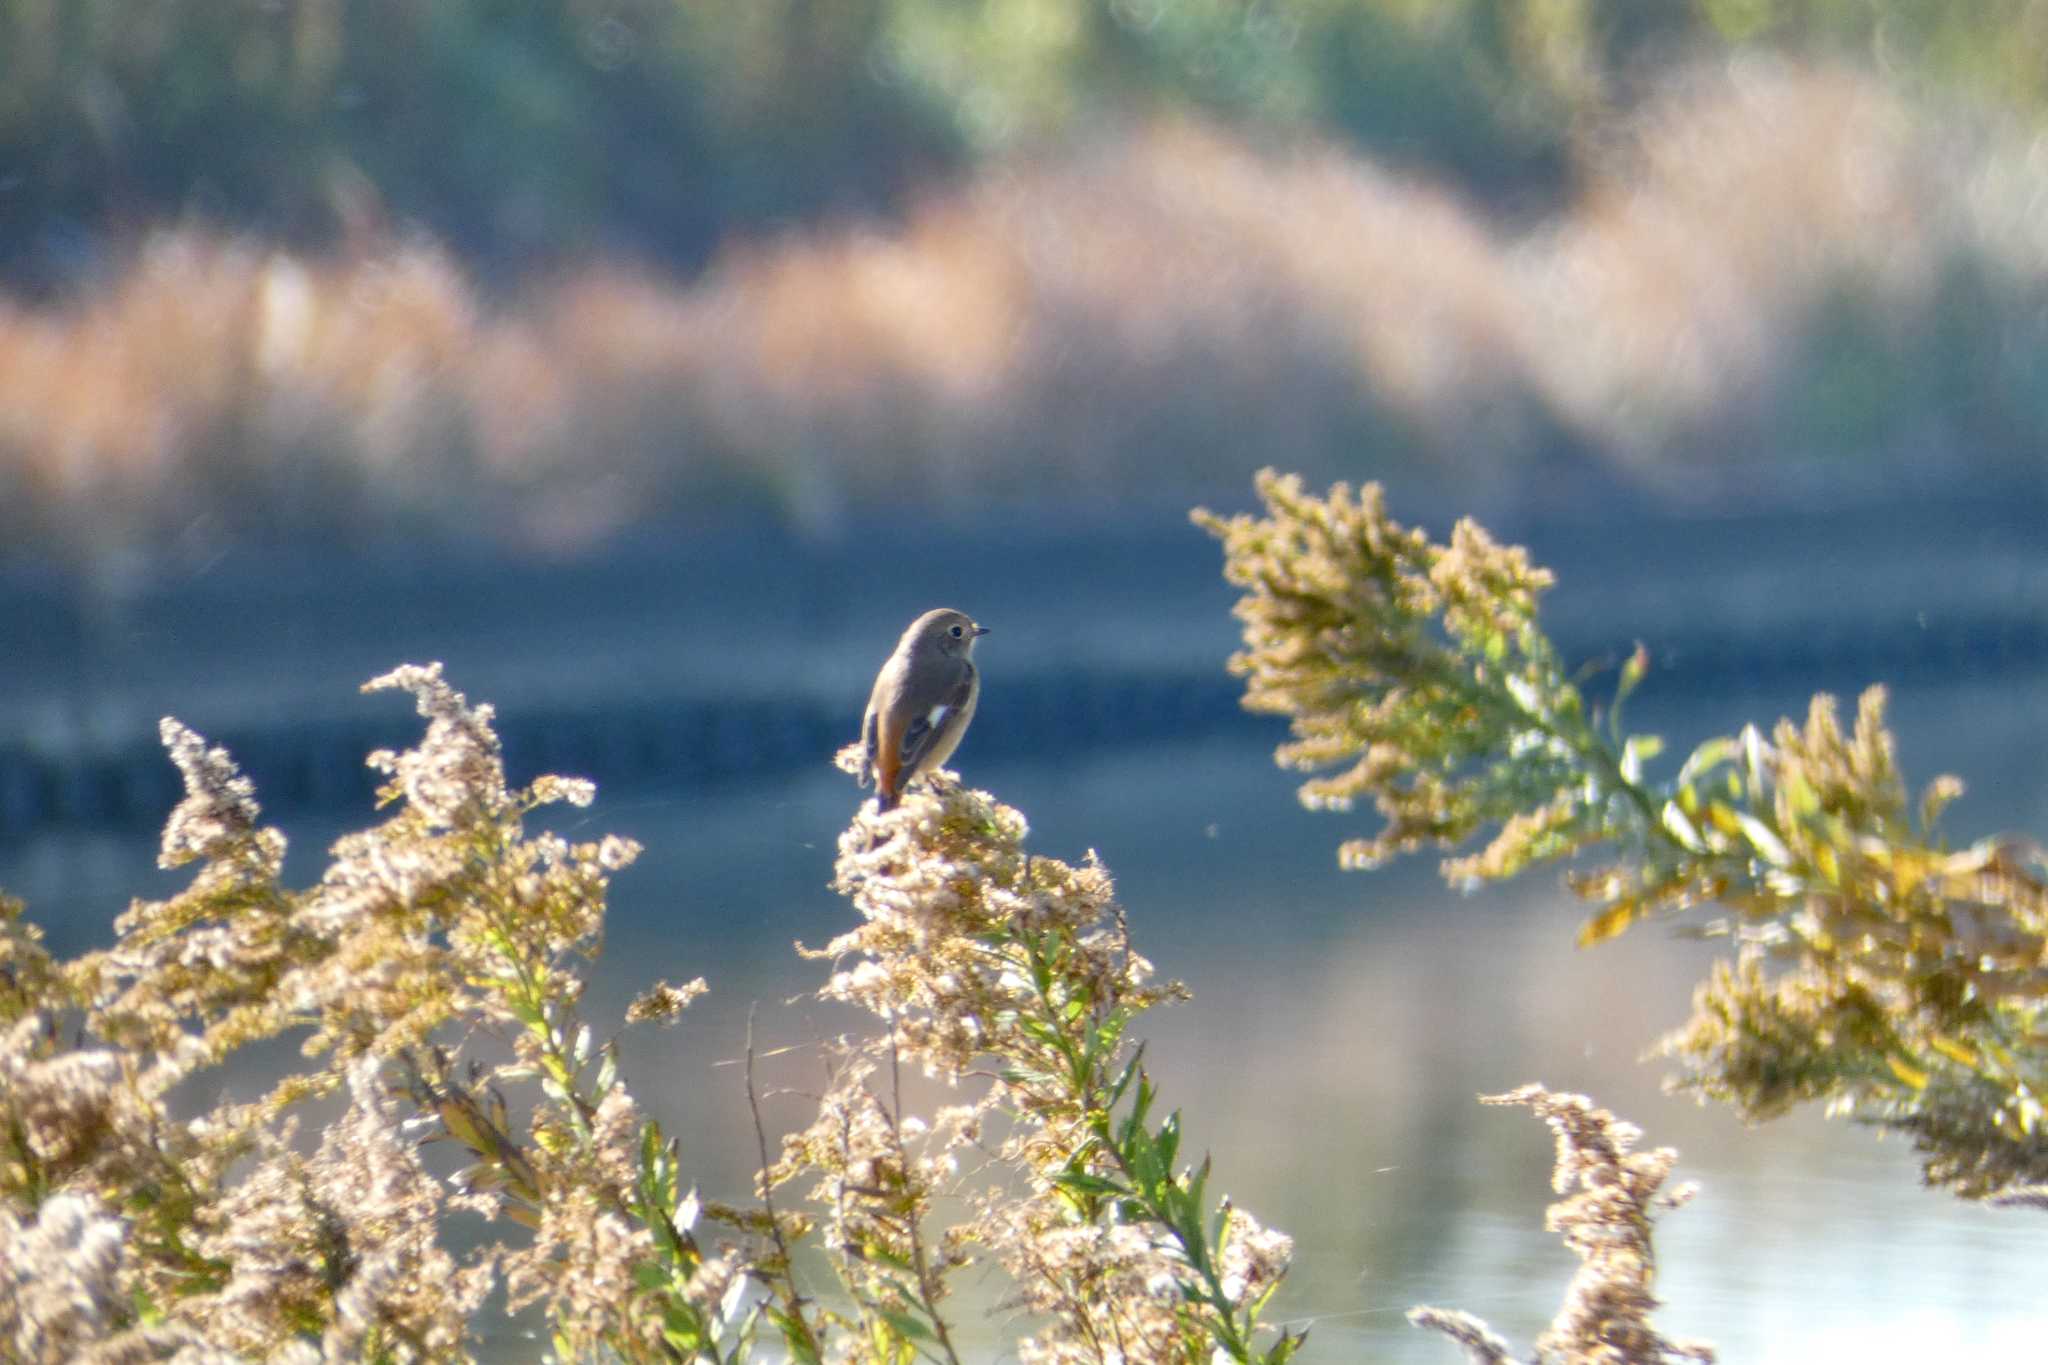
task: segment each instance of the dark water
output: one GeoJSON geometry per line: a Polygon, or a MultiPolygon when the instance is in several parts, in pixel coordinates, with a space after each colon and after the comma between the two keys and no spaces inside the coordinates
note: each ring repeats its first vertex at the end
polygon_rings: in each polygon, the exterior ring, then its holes
{"type": "MultiPolygon", "coordinates": [[[[1213,1187],[1297,1238],[1297,1261],[1277,1314],[1313,1326],[1312,1360],[1454,1361],[1453,1348],[1405,1326],[1401,1313],[1419,1301],[1469,1309],[1524,1346],[1554,1311],[1575,1261],[1541,1226],[1551,1152],[1547,1131],[1524,1111],[1480,1108],[1473,1097],[1533,1080],[1590,1093],[1683,1154],[1679,1173],[1703,1191],[1661,1229],[1666,1330],[1713,1340],[1729,1361],[2035,1359],[2048,1336],[2048,1240],[2038,1214],[1986,1211],[1919,1188],[1908,1151],[1812,1113],[1749,1131],[1726,1112],[1662,1096],[1659,1066],[1638,1057],[1680,1019],[1710,952],[1649,927],[1590,952],[1571,947],[1577,912],[1547,873],[1467,898],[1446,892],[1426,857],[1374,874],[1339,873],[1332,853],[1349,817],[1303,813],[1261,744],[1234,737],[978,763],[972,738],[958,757],[967,778],[1027,812],[1040,850],[1070,858],[1093,846],[1115,872],[1141,951],[1194,989],[1194,1003],[1157,1012],[1141,1025],[1166,1100],[1185,1110],[1188,1143],[1215,1153],[1213,1187]]],[[[626,1057],[636,1089],[678,1136],[707,1195],[740,1198],[754,1158],[736,1062],[754,1010],[761,1049],[791,1048],[762,1067],[767,1083],[802,1090],[816,1075],[810,1043],[853,1022],[799,1001],[823,970],[791,952],[792,940],[821,943],[846,924],[847,909],[826,889],[837,834],[856,800],[849,782],[821,764],[808,772],[696,794],[647,783],[604,793],[591,812],[565,812],[565,832],[633,834],[648,852],[616,885],[612,938],[589,1005],[604,1020],[651,979],[708,976],[713,990],[676,1029],[632,1035],[626,1057]]],[[[1893,708],[1909,772],[1917,781],[1943,766],[1973,781],[1951,827],[1961,837],[2008,827],[2048,830],[2048,766],[2039,761],[2048,678],[1902,688],[1893,708]]],[[[0,849],[0,882],[61,923],[60,937],[89,939],[130,893],[160,894],[175,881],[150,869],[146,835],[45,833],[0,849]]],[[[1680,742],[1803,707],[1803,694],[1786,691],[1647,701],[1635,718],[1680,742]]],[[[314,876],[319,849],[345,825],[332,816],[290,822],[298,877],[314,876]]],[[[962,1302],[986,1359],[1004,1358],[1002,1324],[978,1318],[971,1292],[962,1302]]],[[[769,1104],[772,1125],[799,1125],[805,1103],[787,1094],[769,1104]]]]}

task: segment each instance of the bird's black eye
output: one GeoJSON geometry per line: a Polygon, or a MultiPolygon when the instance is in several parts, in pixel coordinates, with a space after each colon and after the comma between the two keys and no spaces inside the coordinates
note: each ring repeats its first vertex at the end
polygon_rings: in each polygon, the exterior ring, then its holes
{"type": "Polygon", "coordinates": [[[953,638],[960,638],[963,634],[963,628],[957,624],[950,627],[950,633],[953,638]]]}

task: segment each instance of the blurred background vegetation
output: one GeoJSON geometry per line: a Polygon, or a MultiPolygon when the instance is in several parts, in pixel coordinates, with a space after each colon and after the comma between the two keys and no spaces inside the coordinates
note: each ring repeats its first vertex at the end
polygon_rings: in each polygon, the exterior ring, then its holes
{"type": "Polygon", "coordinates": [[[379,215],[422,226],[468,259],[528,265],[622,247],[684,271],[700,267],[729,236],[902,203],[907,193],[1019,147],[1052,143],[1112,118],[1190,112],[1273,132],[1326,134],[1362,155],[1447,180],[1491,206],[1535,208],[1568,196],[1584,134],[1635,104],[1669,64],[1736,47],[1872,66],[1893,83],[2032,114],[2048,92],[2048,6],[2016,0],[1956,6],[1900,0],[1066,0],[764,0],[740,6],[654,0],[177,0],[138,11],[120,0],[9,0],[0,13],[0,149],[10,173],[0,232],[16,280],[57,283],[105,231],[191,215],[302,245],[327,245],[379,215]]]}
{"type": "Polygon", "coordinates": [[[2027,0],[1112,0],[760,0],[722,6],[643,0],[181,0],[0,0],[0,533],[11,557],[58,551],[75,564],[197,540],[473,532],[556,550],[588,547],[624,525],[762,516],[816,534],[907,496],[942,515],[1029,505],[1050,474],[1111,506],[1212,497],[1262,464],[1490,491],[1503,500],[1620,489],[1694,503],[1982,482],[2036,486],[2048,418],[2048,143],[2048,5],[2027,0]]]}

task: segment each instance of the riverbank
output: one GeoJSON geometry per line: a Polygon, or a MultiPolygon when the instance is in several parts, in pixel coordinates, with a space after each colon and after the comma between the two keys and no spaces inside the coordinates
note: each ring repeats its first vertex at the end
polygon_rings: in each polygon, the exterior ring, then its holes
{"type": "MultiPolygon", "coordinates": [[[[636,536],[606,555],[558,565],[483,553],[237,552],[111,601],[53,577],[0,579],[0,614],[11,640],[0,688],[0,839],[48,825],[156,823],[177,793],[155,739],[158,717],[172,713],[238,754],[274,809],[352,807],[370,791],[362,754],[405,734],[410,718],[355,695],[355,685],[403,660],[443,659],[458,687],[497,704],[514,772],[574,771],[613,785],[652,781],[701,783],[801,769],[852,739],[871,673],[908,617],[942,601],[971,610],[995,630],[983,651],[990,681],[972,748],[986,758],[1273,730],[1273,722],[1243,715],[1223,664],[1237,639],[1213,544],[1179,518],[1161,514],[1108,526],[965,524],[917,532],[875,525],[827,542],[750,528],[684,538],[636,536]]],[[[1640,639],[1653,653],[1653,691],[1858,688],[1868,682],[2040,671],[2048,653],[2048,501],[2002,496],[1705,519],[1616,516],[1601,523],[1554,518],[1492,527],[1558,572],[1545,619],[1572,659],[1610,667],[1640,639]]],[[[1451,516],[1410,510],[1408,518],[1442,533],[1451,516]]]]}

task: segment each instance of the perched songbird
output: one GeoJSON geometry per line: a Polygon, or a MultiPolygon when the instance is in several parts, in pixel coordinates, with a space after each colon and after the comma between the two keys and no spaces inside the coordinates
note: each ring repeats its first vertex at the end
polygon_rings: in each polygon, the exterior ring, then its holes
{"type": "Polygon", "coordinates": [[[944,763],[955,750],[973,716],[980,688],[979,673],[971,658],[975,639],[989,632],[959,610],[935,609],[919,617],[907,628],[876,679],[863,721],[859,783],[877,782],[879,810],[892,810],[907,785],[944,763]]]}

